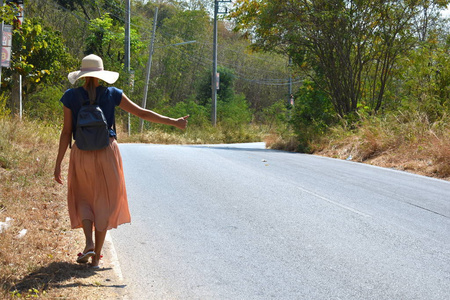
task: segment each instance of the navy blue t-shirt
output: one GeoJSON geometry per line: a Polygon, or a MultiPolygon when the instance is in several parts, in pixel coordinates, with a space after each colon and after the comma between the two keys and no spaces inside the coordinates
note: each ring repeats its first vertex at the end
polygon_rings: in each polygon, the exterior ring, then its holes
{"type": "MultiPolygon", "coordinates": [[[[113,87],[107,87],[99,98],[98,93],[102,91],[102,89],[99,85],[96,90],[97,98],[97,103],[102,110],[105,116],[111,136],[115,137],[117,135],[112,128],[114,121],[115,106],[119,106],[121,102],[123,91],[117,88],[113,87]]],[[[83,102],[89,99],[87,91],[82,87],[77,88],[73,88],[66,91],[60,100],[64,105],[72,111],[72,126],[73,136],[75,136],[76,124],[78,113],[81,107],[83,102]],[[76,90],[79,89],[84,96],[84,98],[80,100],[80,93],[76,90]]]]}

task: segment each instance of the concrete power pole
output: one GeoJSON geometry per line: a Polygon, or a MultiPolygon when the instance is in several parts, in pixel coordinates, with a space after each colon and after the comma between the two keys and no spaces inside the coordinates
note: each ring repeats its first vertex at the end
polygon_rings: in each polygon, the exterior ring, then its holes
{"type": "Polygon", "coordinates": [[[215,0],[214,11],[214,24],[213,47],[213,67],[211,84],[212,92],[212,108],[211,117],[212,125],[216,127],[217,119],[217,84],[218,86],[217,77],[217,26],[218,4],[218,0],[215,0]]]}
{"type": "Polygon", "coordinates": [[[217,48],[218,14],[226,14],[228,9],[225,9],[225,12],[219,12],[219,3],[231,2],[231,0],[215,0],[214,7],[214,23],[213,46],[213,67],[211,84],[212,94],[212,110],[211,117],[213,126],[216,126],[217,122],[217,91],[219,88],[219,75],[217,72],[217,48]]]}
{"type": "Polygon", "coordinates": [[[293,58],[289,57],[289,79],[288,96],[289,94],[288,104],[292,106],[293,108],[294,104],[292,85],[292,76],[291,71],[292,63],[292,59],[293,58]]]}
{"type": "MultiPolygon", "coordinates": [[[[146,109],[146,104],[148,92],[148,88],[151,70],[152,61],[152,57],[154,49],[154,43],[156,31],[157,19],[158,11],[158,7],[156,7],[155,10],[154,18],[153,23],[153,29],[151,41],[149,49],[149,58],[146,67],[146,83],[144,89],[144,93],[142,103],[142,108],[146,109]]],[[[144,121],[142,118],[140,121],[140,131],[142,134],[144,121]]]]}
{"type": "Polygon", "coordinates": [[[126,9],[125,28],[125,51],[124,49],[125,60],[124,64],[125,70],[128,74],[130,71],[130,0],[126,0],[126,9]]]}

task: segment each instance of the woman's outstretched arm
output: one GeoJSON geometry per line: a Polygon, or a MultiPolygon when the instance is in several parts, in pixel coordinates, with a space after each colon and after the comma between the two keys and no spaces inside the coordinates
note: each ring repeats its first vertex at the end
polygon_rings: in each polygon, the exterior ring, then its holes
{"type": "Polygon", "coordinates": [[[184,130],[186,127],[188,122],[187,120],[189,116],[186,116],[176,119],[161,115],[157,113],[150,110],[144,109],[139,106],[133,102],[123,93],[121,101],[119,107],[126,111],[143,119],[152,122],[157,123],[174,126],[180,129],[184,130]]]}

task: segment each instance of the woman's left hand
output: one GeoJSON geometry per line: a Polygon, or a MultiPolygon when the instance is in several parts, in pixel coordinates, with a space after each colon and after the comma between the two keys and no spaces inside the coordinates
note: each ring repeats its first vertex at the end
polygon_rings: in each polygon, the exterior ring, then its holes
{"type": "Polygon", "coordinates": [[[61,175],[61,170],[60,166],[56,166],[55,169],[54,173],[54,177],[55,181],[61,184],[63,184],[62,178],[61,175]]]}

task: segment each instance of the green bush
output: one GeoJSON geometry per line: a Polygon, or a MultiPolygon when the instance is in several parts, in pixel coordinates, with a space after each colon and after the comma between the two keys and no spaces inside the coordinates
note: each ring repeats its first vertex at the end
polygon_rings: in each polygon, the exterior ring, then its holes
{"type": "MultiPolygon", "coordinates": [[[[235,76],[232,70],[225,67],[219,66],[217,71],[220,75],[219,84],[219,88],[217,91],[217,98],[224,102],[227,102],[232,100],[235,94],[234,89],[234,84],[235,76]]],[[[201,81],[199,85],[197,98],[200,104],[206,106],[207,104],[211,104],[211,97],[212,92],[211,81],[211,72],[205,72],[201,81]]]]}
{"type": "Polygon", "coordinates": [[[298,151],[306,153],[311,152],[310,142],[315,138],[324,134],[330,125],[336,121],[336,116],[331,102],[327,94],[318,88],[314,82],[305,81],[303,85],[296,94],[296,102],[290,122],[294,131],[298,138],[299,143],[299,147],[298,151]]]}
{"type": "Polygon", "coordinates": [[[227,127],[238,127],[242,125],[250,123],[252,118],[252,113],[246,100],[244,95],[237,95],[230,98],[226,101],[219,99],[217,106],[217,111],[218,121],[222,126],[227,127]]]}
{"type": "Polygon", "coordinates": [[[24,109],[25,113],[29,118],[36,119],[45,120],[51,122],[60,122],[63,118],[63,104],[59,101],[63,93],[63,87],[58,85],[46,85],[44,86],[36,92],[30,95],[27,100],[24,104],[24,109]]]}
{"type": "Polygon", "coordinates": [[[194,97],[190,97],[183,102],[179,102],[173,106],[169,106],[167,103],[164,107],[157,109],[158,113],[174,118],[182,117],[186,115],[190,116],[188,120],[189,122],[189,127],[201,127],[199,128],[210,126],[211,122],[210,119],[211,111],[210,107],[206,106],[200,105],[196,102],[194,97]]]}
{"type": "Polygon", "coordinates": [[[10,110],[7,106],[7,100],[9,97],[5,93],[1,93],[3,94],[0,94],[0,117],[2,117],[10,115],[10,110]]]}
{"type": "Polygon", "coordinates": [[[285,100],[279,100],[270,106],[266,108],[265,107],[258,116],[259,120],[264,124],[267,125],[269,130],[273,128],[282,128],[286,126],[288,119],[287,117],[290,112],[287,107],[285,100]]]}

